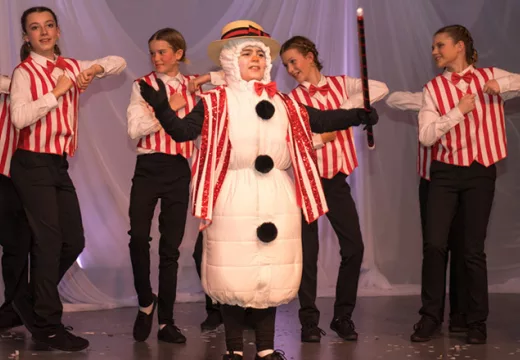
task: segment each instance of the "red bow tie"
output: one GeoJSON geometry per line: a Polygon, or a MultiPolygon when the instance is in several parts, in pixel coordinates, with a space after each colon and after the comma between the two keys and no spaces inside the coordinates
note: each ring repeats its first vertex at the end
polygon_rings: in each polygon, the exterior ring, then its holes
{"type": "Polygon", "coordinates": [[[255,91],[259,97],[261,95],[263,90],[265,90],[269,97],[273,97],[277,92],[276,82],[273,81],[267,84],[263,84],[259,82],[255,82],[254,87],[255,91]]]}
{"type": "Polygon", "coordinates": [[[47,69],[51,75],[53,71],[56,67],[65,71],[67,64],[63,57],[59,56],[56,61],[56,63],[52,63],[51,61],[47,61],[47,69]]]}
{"type": "Polygon", "coordinates": [[[463,80],[468,84],[470,83],[473,78],[473,76],[472,72],[468,71],[462,76],[456,73],[452,73],[451,80],[451,82],[455,85],[456,85],[462,80],[463,80]]]}
{"type": "Polygon", "coordinates": [[[315,93],[318,92],[325,97],[327,94],[331,89],[329,85],[330,84],[325,84],[325,85],[318,87],[314,85],[310,85],[309,90],[309,92],[310,96],[314,96],[315,93]]]}

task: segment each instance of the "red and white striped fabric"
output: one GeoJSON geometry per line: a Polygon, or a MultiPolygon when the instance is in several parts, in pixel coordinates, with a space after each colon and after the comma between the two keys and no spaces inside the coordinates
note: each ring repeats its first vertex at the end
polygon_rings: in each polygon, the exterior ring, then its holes
{"type": "MultiPolygon", "coordinates": [[[[32,125],[21,130],[19,134],[18,148],[30,151],[36,152],[57,154],[61,155],[66,153],[72,157],[77,149],[78,130],[79,89],[76,84],[76,78],[80,71],[80,67],[77,60],[68,58],[64,58],[66,65],[65,74],[73,81],[74,85],[67,93],[58,100],[58,107],[49,112],[43,117],[32,125]]],[[[56,84],[48,70],[29,57],[16,67],[28,72],[30,79],[30,89],[33,100],[36,100],[53,90],[56,84]]]]}
{"type": "MultiPolygon", "coordinates": [[[[212,220],[213,209],[228,169],[231,150],[228,127],[229,121],[225,88],[219,87],[201,95],[205,111],[205,117],[202,130],[200,150],[193,166],[192,181],[192,207],[193,215],[204,220],[206,226],[210,224],[212,220]]],[[[298,204],[302,209],[306,220],[310,223],[326,213],[328,209],[320,180],[313,149],[308,115],[304,108],[288,96],[278,93],[284,102],[288,115],[290,125],[287,139],[290,150],[292,163],[295,170],[296,196],[298,204]],[[300,137],[295,139],[295,135],[300,137]]]]}
{"type": "Polygon", "coordinates": [[[0,94],[0,174],[7,176],[10,176],[10,167],[11,159],[17,145],[18,135],[18,131],[15,129],[10,120],[9,103],[9,94],[0,94]]]}
{"type": "MultiPolygon", "coordinates": [[[[323,178],[333,178],[338,172],[342,172],[348,175],[358,166],[358,162],[353,133],[353,128],[336,132],[337,136],[335,140],[327,143],[320,149],[316,150],[317,154],[319,171],[323,178]]],[[[346,87],[347,76],[325,76],[327,83],[331,88],[326,97],[326,103],[320,102],[315,96],[311,97],[307,88],[301,84],[290,92],[290,96],[300,103],[322,110],[338,109],[349,97],[346,91],[346,87]]]]}
{"type": "MultiPolygon", "coordinates": [[[[188,159],[193,155],[194,149],[194,142],[192,141],[177,143],[161,128],[160,130],[152,134],[142,137],[139,141],[137,145],[138,148],[174,155],[181,155],[188,159]]],[[[196,94],[188,92],[188,82],[192,79],[197,77],[199,75],[190,75],[186,76],[182,75],[183,81],[181,84],[180,91],[186,102],[186,106],[176,112],[181,119],[192,110],[197,103],[196,94]]],[[[142,78],[150,85],[157,89],[158,89],[156,72],[152,72],[142,78]]],[[[167,92],[169,97],[177,91],[170,86],[166,85],[167,92]]]]}
{"type": "MultiPolygon", "coordinates": [[[[467,94],[476,94],[476,105],[474,110],[466,115],[463,121],[454,127],[450,131],[440,138],[438,142],[432,146],[432,159],[446,163],[461,166],[469,166],[474,160],[486,166],[490,166],[507,156],[507,143],[506,138],[503,102],[502,97],[485,94],[482,90],[486,82],[494,78],[493,68],[482,68],[473,70],[472,79],[469,85],[467,94]]],[[[440,75],[425,85],[440,114],[444,115],[450,110],[454,108],[464,94],[445,77],[440,75]]]]}
{"type": "Polygon", "coordinates": [[[432,148],[422,145],[419,141],[418,146],[417,169],[418,172],[421,177],[427,180],[430,180],[430,169],[432,158],[432,148]]]}

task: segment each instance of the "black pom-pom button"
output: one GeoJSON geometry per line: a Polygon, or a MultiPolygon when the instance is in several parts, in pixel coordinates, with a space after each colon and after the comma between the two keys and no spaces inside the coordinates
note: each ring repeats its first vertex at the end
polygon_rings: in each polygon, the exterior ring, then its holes
{"type": "Polygon", "coordinates": [[[278,232],[278,231],[276,227],[273,223],[269,222],[265,222],[257,228],[257,236],[261,242],[267,243],[271,242],[276,239],[278,232]]]}
{"type": "Polygon", "coordinates": [[[273,169],[274,165],[274,163],[272,159],[269,155],[260,155],[256,158],[255,163],[255,169],[259,172],[264,174],[269,172],[273,169]]]}
{"type": "Polygon", "coordinates": [[[262,100],[255,107],[257,115],[261,118],[265,120],[267,120],[271,119],[274,114],[275,110],[273,104],[266,100],[262,100]]]}

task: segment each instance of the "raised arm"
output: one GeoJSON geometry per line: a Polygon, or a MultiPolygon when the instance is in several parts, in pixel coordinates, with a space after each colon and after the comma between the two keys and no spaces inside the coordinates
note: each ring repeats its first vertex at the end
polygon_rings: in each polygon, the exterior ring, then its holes
{"type": "Polygon", "coordinates": [[[201,100],[192,111],[183,118],[179,118],[174,110],[170,106],[164,84],[160,79],[156,79],[160,90],[157,91],[142,79],[139,83],[141,95],[146,102],[154,109],[155,115],[163,128],[175,141],[180,142],[188,141],[196,139],[201,134],[204,117],[204,106],[201,100]]]}
{"type": "Polygon", "coordinates": [[[323,133],[346,129],[352,126],[358,126],[362,124],[367,125],[375,125],[378,121],[378,115],[375,108],[371,108],[371,112],[367,113],[364,109],[357,108],[348,110],[340,109],[323,111],[305,105],[305,107],[309,115],[311,130],[314,133],[323,133]]]}
{"type": "Polygon", "coordinates": [[[495,78],[487,82],[484,87],[483,91],[489,94],[494,95],[500,94],[504,101],[520,96],[520,74],[511,73],[504,70],[498,68],[494,68],[494,76],[495,78]]]}
{"type": "MultiPolygon", "coordinates": [[[[361,79],[357,78],[353,78],[348,76],[344,76],[345,89],[349,97],[341,106],[342,109],[346,109],[357,108],[363,107],[363,99],[362,84],[361,79]]],[[[389,92],[389,90],[386,84],[382,82],[374,80],[369,80],[369,84],[370,102],[372,104],[384,98],[389,92]]]]}
{"type": "Polygon", "coordinates": [[[416,92],[414,93],[401,91],[397,91],[390,94],[386,99],[386,103],[389,107],[400,110],[410,110],[418,112],[421,108],[422,104],[422,99],[423,95],[422,92],[416,92]]]}
{"type": "Polygon", "coordinates": [[[117,75],[121,73],[126,67],[126,62],[124,58],[117,56],[109,56],[91,61],[78,61],[80,67],[80,71],[84,71],[88,69],[93,69],[93,75],[98,78],[100,78],[111,75],[117,75]]]}

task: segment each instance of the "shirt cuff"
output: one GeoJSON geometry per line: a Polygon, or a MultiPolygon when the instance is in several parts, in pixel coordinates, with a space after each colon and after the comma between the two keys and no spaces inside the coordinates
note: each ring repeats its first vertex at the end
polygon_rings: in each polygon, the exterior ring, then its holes
{"type": "Polygon", "coordinates": [[[446,122],[442,124],[442,130],[445,134],[446,133],[459,123],[464,120],[464,115],[456,105],[455,107],[448,112],[445,117],[446,118],[446,122]]]}
{"type": "Polygon", "coordinates": [[[226,84],[225,80],[225,76],[223,71],[219,71],[215,72],[210,72],[210,78],[211,84],[215,86],[224,85],[226,84]]]}
{"type": "Polygon", "coordinates": [[[313,146],[315,150],[320,149],[325,145],[322,140],[321,134],[313,134],[312,137],[313,146]]]}
{"type": "Polygon", "coordinates": [[[58,107],[58,101],[55,96],[52,92],[49,92],[42,97],[44,100],[45,105],[51,110],[57,107],[58,107]]]}
{"type": "Polygon", "coordinates": [[[511,87],[511,85],[510,76],[505,76],[500,78],[494,79],[496,80],[498,84],[500,89],[500,93],[502,93],[510,91],[511,87]]]}

